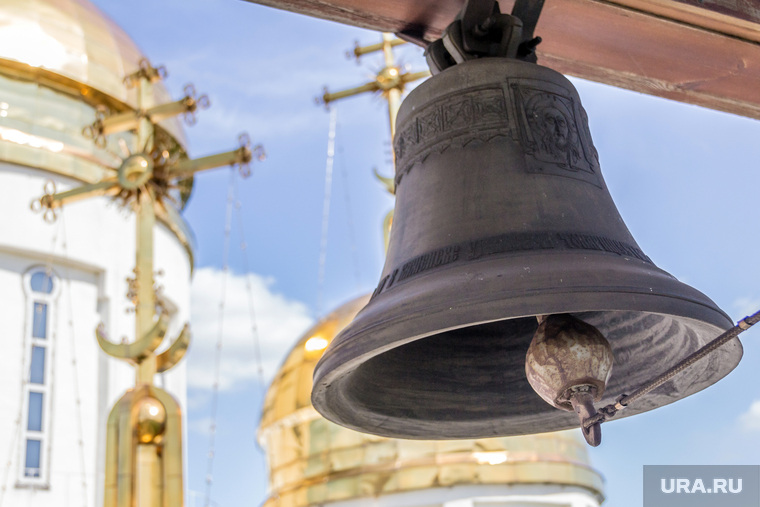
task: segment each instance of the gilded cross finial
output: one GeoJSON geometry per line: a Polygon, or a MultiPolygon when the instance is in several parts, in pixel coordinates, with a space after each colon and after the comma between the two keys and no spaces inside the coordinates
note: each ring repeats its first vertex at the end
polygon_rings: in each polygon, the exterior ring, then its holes
{"type": "Polygon", "coordinates": [[[363,47],[357,42],[354,51],[347,53],[347,57],[355,56],[358,62],[361,56],[379,51],[383,52],[385,65],[376,75],[374,80],[360,86],[336,92],[329,92],[325,89],[324,94],[316,99],[316,103],[326,105],[337,100],[367,92],[380,92],[388,102],[391,134],[392,139],[395,134],[395,120],[406,84],[430,76],[430,72],[426,70],[418,72],[408,72],[396,63],[393,48],[406,43],[402,40],[389,33],[382,33],[382,42],[363,47]]]}
{"type": "MultiPolygon", "coordinates": [[[[401,103],[401,97],[407,84],[431,76],[428,70],[417,72],[408,72],[397,63],[392,49],[407,42],[397,38],[392,33],[382,33],[382,42],[366,46],[361,46],[357,42],[353,51],[347,53],[348,58],[355,57],[358,63],[362,56],[371,53],[382,51],[385,65],[376,75],[375,80],[359,86],[341,91],[329,93],[325,87],[324,94],[316,99],[317,103],[327,106],[332,102],[348,97],[368,92],[380,92],[388,103],[391,141],[395,136],[395,127],[397,114],[401,103]]],[[[394,210],[391,210],[386,216],[383,222],[383,229],[385,250],[387,250],[393,218],[394,210]]],[[[395,183],[393,178],[383,177],[374,169],[375,176],[391,194],[395,196],[395,183]]]]}
{"type": "Polygon", "coordinates": [[[238,149],[197,159],[190,159],[157,136],[156,123],[181,114],[189,125],[195,123],[195,112],[210,106],[206,95],[198,96],[191,84],[185,88],[185,96],[178,101],[157,105],[152,102],[152,83],[165,77],[166,71],[143,60],[137,71],[124,78],[126,87],[137,89],[138,109],[111,115],[101,112],[93,123],[83,129],[83,134],[103,148],[106,144],[106,137],[117,132],[132,131],[136,132],[135,151],[130,153],[124,144],[125,157],[112,176],[59,193],[53,183],[46,184],[43,196],[32,202],[32,210],[42,212],[45,221],[55,221],[58,211],[64,204],[94,196],[107,195],[117,199],[136,213],[136,236],[135,277],[128,280],[128,297],[135,305],[135,340],[130,343],[114,343],[106,338],[104,325],[97,326],[96,337],[99,345],[106,354],[130,363],[135,369],[135,387],[127,391],[112,409],[107,422],[107,432],[104,507],[131,507],[138,505],[157,507],[182,507],[184,503],[181,416],[180,406],[170,394],[153,384],[155,374],[169,370],[183,358],[191,340],[188,323],[163,353],[155,354],[167,334],[170,318],[154,278],[154,229],[157,210],[161,210],[182,181],[198,172],[226,165],[237,165],[244,178],[250,174],[249,164],[254,157],[263,160],[264,152],[261,146],[252,147],[247,133],[240,136],[238,149]]]}

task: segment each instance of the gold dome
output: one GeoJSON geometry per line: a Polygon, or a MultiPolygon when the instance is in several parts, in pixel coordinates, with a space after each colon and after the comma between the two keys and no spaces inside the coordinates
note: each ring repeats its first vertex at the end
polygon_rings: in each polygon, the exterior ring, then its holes
{"type": "MultiPolygon", "coordinates": [[[[124,77],[138,70],[140,63],[145,57],[126,33],[88,0],[3,0],[0,10],[0,66],[4,72],[13,69],[20,73],[33,74],[41,81],[69,91],[78,91],[84,98],[103,93],[102,99],[120,102],[122,107],[114,103],[108,105],[121,109],[125,106],[137,108],[137,96],[134,88],[128,89],[124,84],[124,77]]],[[[169,93],[160,82],[153,90],[156,103],[171,101],[169,93]]],[[[167,125],[177,137],[182,138],[182,132],[177,121],[167,125]]]]}
{"type": "MultiPolygon", "coordinates": [[[[132,131],[107,136],[107,146],[101,148],[83,135],[83,128],[93,123],[101,110],[119,113],[138,109],[137,92],[125,84],[124,78],[139,69],[145,57],[124,31],[87,0],[1,0],[0,5],[0,161],[41,169],[87,183],[93,183],[112,176],[125,156],[124,146],[132,152],[140,151],[132,131]]],[[[184,131],[176,117],[160,123],[156,131],[156,141],[185,157],[184,131]]],[[[191,254],[189,228],[174,209],[157,209],[159,219],[173,231],[191,254]]],[[[168,91],[160,81],[152,85],[146,101],[156,104],[171,102],[168,91]]]]}
{"type": "Polygon", "coordinates": [[[271,491],[264,507],[303,507],[344,500],[460,485],[554,485],[578,488],[601,501],[603,497],[603,481],[598,472],[591,468],[586,449],[576,431],[527,436],[465,440],[424,441],[392,439],[359,433],[339,426],[321,417],[312,406],[310,400],[313,370],[326,346],[369,300],[367,295],[345,304],[321,320],[299,339],[276,375],[266,395],[259,431],[259,442],[267,451],[271,491]]]}

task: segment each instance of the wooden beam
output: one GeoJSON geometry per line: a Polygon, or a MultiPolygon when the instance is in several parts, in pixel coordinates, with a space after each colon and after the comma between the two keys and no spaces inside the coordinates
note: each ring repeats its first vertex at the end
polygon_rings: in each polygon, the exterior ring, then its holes
{"type": "MultiPolygon", "coordinates": [[[[750,0],[547,0],[535,33],[545,40],[538,48],[539,63],[567,74],[641,92],[749,117],[760,119],[760,1],[750,0]]],[[[375,30],[411,33],[430,41],[436,39],[460,10],[462,0],[385,0],[379,3],[362,0],[254,0],[257,3],[375,30]]],[[[502,12],[511,10],[512,0],[501,0],[502,12]]]]}
{"type": "Polygon", "coordinates": [[[535,32],[545,38],[539,49],[539,62],[564,73],[628,89],[750,117],[760,119],[760,43],[668,18],[606,2],[583,0],[562,0],[548,3],[535,32]]]}

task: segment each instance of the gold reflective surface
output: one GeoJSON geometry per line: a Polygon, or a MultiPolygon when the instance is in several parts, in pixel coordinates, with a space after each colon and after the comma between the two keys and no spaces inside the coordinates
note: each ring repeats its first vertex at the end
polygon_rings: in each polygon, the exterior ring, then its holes
{"type": "MultiPolygon", "coordinates": [[[[125,86],[124,77],[137,70],[144,56],[124,32],[87,0],[3,0],[0,4],[0,161],[41,169],[90,184],[115,177],[122,160],[139,150],[134,131],[109,136],[101,148],[84,135],[82,129],[96,121],[98,109],[114,114],[139,109],[136,88],[125,86]]],[[[192,258],[192,238],[184,221],[175,210],[156,209],[160,219],[177,237],[192,258]]],[[[162,121],[155,134],[184,152],[184,134],[177,117],[162,121]]],[[[160,81],[151,86],[154,103],[171,102],[168,92],[160,81]]],[[[182,204],[183,198],[178,191],[175,200],[182,204]]]]}
{"type": "MultiPolygon", "coordinates": [[[[144,56],[127,34],[88,0],[3,0],[0,10],[0,59],[26,66],[39,72],[66,78],[78,84],[80,93],[86,95],[93,89],[134,108],[138,106],[135,89],[124,86],[124,78],[137,70],[144,56]]],[[[171,98],[165,87],[160,85],[154,87],[155,103],[171,102],[171,98]]],[[[176,120],[163,125],[176,137],[182,139],[181,128],[176,120]]]]}
{"type": "MultiPolygon", "coordinates": [[[[82,127],[95,120],[95,109],[82,101],[32,81],[27,81],[3,75],[0,66],[0,89],[2,93],[0,100],[0,156],[7,161],[43,169],[89,182],[95,182],[108,175],[108,168],[120,165],[120,148],[116,139],[103,150],[82,135],[82,127]]],[[[134,135],[125,133],[121,138],[130,145],[134,143],[134,135]]]]}
{"type": "Polygon", "coordinates": [[[526,436],[465,440],[426,441],[391,439],[360,433],[338,426],[321,417],[311,406],[310,398],[313,370],[325,347],[367,302],[367,295],[344,304],[305,333],[288,355],[267,392],[258,438],[267,453],[270,476],[270,493],[264,507],[305,507],[330,502],[459,485],[550,484],[583,488],[601,500],[603,496],[603,480],[599,473],[591,468],[586,448],[575,431],[526,436]]]}

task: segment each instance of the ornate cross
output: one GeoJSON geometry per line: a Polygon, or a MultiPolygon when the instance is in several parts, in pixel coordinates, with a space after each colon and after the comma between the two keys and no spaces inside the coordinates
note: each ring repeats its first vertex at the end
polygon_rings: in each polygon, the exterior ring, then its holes
{"type": "MultiPolygon", "coordinates": [[[[346,53],[348,57],[355,56],[358,62],[361,56],[379,51],[383,52],[385,65],[376,75],[375,80],[360,86],[336,92],[328,92],[326,87],[322,96],[317,98],[315,102],[327,106],[334,101],[368,92],[380,92],[388,103],[391,143],[395,136],[395,127],[397,114],[399,109],[403,92],[407,83],[428,77],[432,74],[427,70],[418,72],[409,73],[396,64],[393,48],[407,42],[397,38],[392,33],[382,33],[382,42],[362,47],[357,42],[353,52],[346,53]]],[[[392,210],[386,215],[383,224],[385,250],[387,250],[389,239],[390,229],[392,225],[394,210],[392,210]]],[[[393,177],[383,177],[375,169],[374,174],[390,194],[395,195],[395,182],[393,177]]]]}
{"type": "Polygon", "coordinates": [[[154,282],[154,231],[157,207],[166,207],[165,200],[172,200],[171,191],[179,187],[181,181],[201,171],[227,165],[238,165],[244,178],[250,174],[248,165],[255,155],[261,161],[265,155],[260,145],[253,148],[246,134],[240,135],[240,146],[234,150],[198,159],[184,159],[157,140],[155,124],[162,120],[182,114],[192,125],[196,109],[209,107],[207,96],[197,97],[192,86],[185,87],[185,97],[175,102],[156,105],[152,103],[152,83],[166,76],[163,68],[154,68],[144,59],[138,71],[124,78],[125,86],[137,88],[138,110],[111,115],[99,114],[94,122],[82,132],[103,148],[106,135],[131,130],[136,131],[137,152],[128,155],[117,169],[115,176],[59,193],[48,183],[45,195],[32,203],[32,209],[42,212],[46,221],[53,222],[63,204],[94,196],[111,195],[133,209],[136,215],[136,246],[135,277],[129,281],[128,295],[135,305],[135,342],[118,344],[107,340],[102,323],[96,330],[97,341],[106,354],[132,364],[136,371],[135,387],[127,391],[111,410],[107,424],[105,489],[104,507],[180,507],[184,505],[181,416],[180,406],[171,395],[153,384],[154,376],[175,366],[185,355],[190,339],[188,323],[166,350],[159,354],[155,352],[165,338],[170,318],[154,282]]]}

